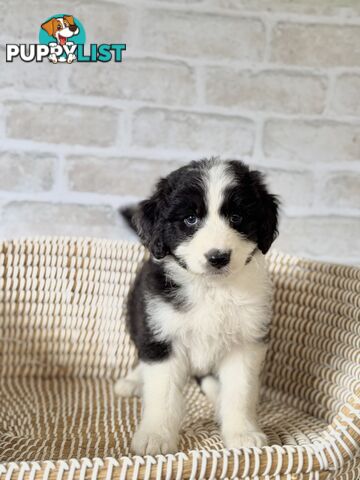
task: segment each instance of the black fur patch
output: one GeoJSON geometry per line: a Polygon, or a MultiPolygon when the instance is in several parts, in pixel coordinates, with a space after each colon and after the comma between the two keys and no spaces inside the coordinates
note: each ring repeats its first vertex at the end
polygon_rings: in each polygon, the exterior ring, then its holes
{"type": "MultiPolygon", "coordinates": [[[[149,320],[146,305],[146,301],[145,297],[156,288],[152,281],[155,279],[159,285],[159,282],[157,270],[153,260],[148,260],[138,274],[133,287],[129,295],[128,302],[128,316],[127,314],[128,329],[131,337],[137,348],[139,357],[142,361],[148,361],[161,360],[167,358],[171,352],[171,343],[167,343],[162,341],[158,341],[155,334],[152,330],[149,324],[149,320]]],[[[172,294],[169,292],[164,292],[165,297],[172,294]]]]}
{"type": "Polygon", "coordinates": [[[250,171],[248,167],[243,163],[238,161],[229,161],[228,168],[231,174],[235,179],[235,184],[231,186],[226,190],[223,204],[220,210],[220,214],[227,218],[232,227],[248,239],[256,244],[263,254],[266,254],[277,235],[278,219],[278,207],[279,203],[277,197],[268,192],[262,174],[257,171],[250,171]],[[240,219],[233,223],[231,221],[232,215],[237,215],[240,219]]]}
{"type": "Polygon", "coordinates": [[[142,361],[149,361],[162,360],[168,357],[171,353],[172,349],[171,342],[158,341],[156,334],[149,325],[149,315],[147,309],[146,298],[152,298],[156,297],[163,301],[171,303],[175,308],[180,310],[186,308],[186,300],[181,291],[181,287],[175,283],[165,274],[163,265],[156,262],[150,258],[145,264],[137,276],[133,287],[129,295],[128,304],[128,328],[131,337],[137,348],[139,357],[142,361]]]}
{"type": "Polygon", "coordinates": [[[194,234],[201,224],[190,228],[184,224],[184,220],[187,216],[195,214],[200,218],[204,218],[206,214],[205,193],[205,187],[204,180],[207,173],[206,161],[192,163],[173,172],[167,177],[159,182],[156,187],[155,192],[149,199],[141,202],[131,219],[131,223],[135,225],[138,233],[143,242],[149,249],[156,259],[160,259],[172,253],[178,245],[194,234]]]}

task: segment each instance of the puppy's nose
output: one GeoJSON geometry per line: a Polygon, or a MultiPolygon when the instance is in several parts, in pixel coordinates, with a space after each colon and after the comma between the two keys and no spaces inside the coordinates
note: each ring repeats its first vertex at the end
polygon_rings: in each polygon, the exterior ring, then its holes
{"type": "Polygon", "coordinates": [[[218,269],[222,268],[229,264],[231,255],[231,251],[227,251],[215,249],[211,250],[205,254],[205,257],[210,264],[212,266],[218,269]]]}
{"type": "Polygon", "coordinates": [[[75,25],[70,25],[69,27],[70,31],[75,32],[76,31],[78,27],[75,25]]]}

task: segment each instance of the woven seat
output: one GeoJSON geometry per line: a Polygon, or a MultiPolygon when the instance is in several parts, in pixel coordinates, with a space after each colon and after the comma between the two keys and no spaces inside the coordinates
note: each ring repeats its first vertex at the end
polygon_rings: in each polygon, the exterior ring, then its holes
{"type": "Polygon", "coordinates": [[[211,405],[193,382],[186,389],[187,412],[184,419],[178,454],[145,458],[131,455],[129,449],[132,436],[141,416],[141,400],[137,398],[119,399],[113,395],[113,382],[127,372],[136,361],[136,353],[125,330],[126,296],[146,253],[140,245],[104,240],[53,238],[0,243],[0,309],[1,350],[0,373],[0,474],[7,479],[70,479],[167,478],[218,479],[223,478],[360,479],[359,445],[360,441],[360,269],[332,265],[276,254],[269,255],[269,266],[275,286],[274,314],[270,346],[263,375],[260,421],[270,440],[270,447],[233,450],[224,449],[211,405]]]}

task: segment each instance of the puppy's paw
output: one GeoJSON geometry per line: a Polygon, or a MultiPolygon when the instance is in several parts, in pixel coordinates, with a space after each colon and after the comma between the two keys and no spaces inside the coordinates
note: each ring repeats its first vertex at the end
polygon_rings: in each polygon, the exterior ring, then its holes
{"type": "Polygon", "coordinates": [[[128,379],[126,378],[121,378],[115,383],[114,388],[115,394],[121,397],[140,396],[141,394],[141,388],[139,383],[128,379]]]}
{"type": "Polygon", "coordinates": [[[268,440],[266,436],[263,432],[259,431],[241,431],[239,432],[230,432],[226,434],[224,432],[224,443],[227,448],[255,447],[261,447],[267,445],[268,440]]]}
{"type": "Polygon", "coordinates": [[[132,441],[131,448],[133,452],[138,455],[152,455],[174,453],[177,451],[177,439],[169,435],[166,435],[153,432],[149,432],[145,430],[140,428],[135,434],[132,441]]]}

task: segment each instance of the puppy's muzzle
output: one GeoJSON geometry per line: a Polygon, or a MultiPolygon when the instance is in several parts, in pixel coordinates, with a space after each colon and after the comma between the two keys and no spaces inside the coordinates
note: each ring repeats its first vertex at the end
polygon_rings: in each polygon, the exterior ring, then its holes
{"type": "Polygon", "coordinates": [[[67,28],[69,28],[71,32],[76,32],[78,28],[76,25],[71,25],[67,28]]]}
{"type": "Polygon", "coordinates": [[[211,250],[205,254],[205,257],[210,265],[216,269],[220,269],[228,265],[230,261],[231,255],[231,251],[217,250],[219,249],[213,249],[211,250]]]}

